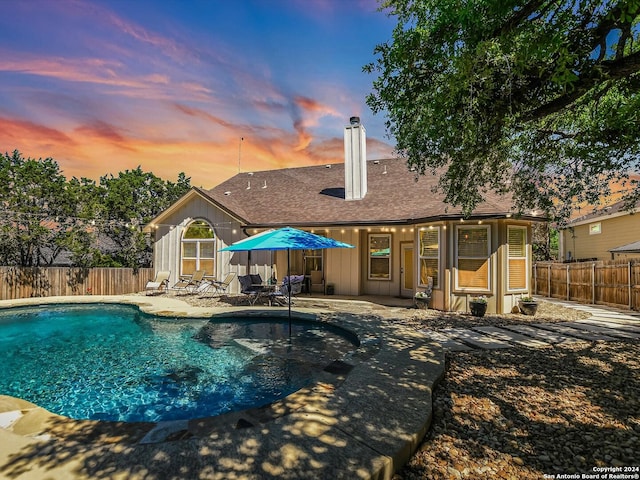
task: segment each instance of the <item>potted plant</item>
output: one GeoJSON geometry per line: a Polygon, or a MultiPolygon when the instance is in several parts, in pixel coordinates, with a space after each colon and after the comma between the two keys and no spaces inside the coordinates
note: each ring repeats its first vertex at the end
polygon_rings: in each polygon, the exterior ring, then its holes
{"type": "Polygon", "coordinates": [[[533,316],[537,313],[538,303],[534,298],[530,296],[524,296],[519,299],[518,305],[520,312],[526,315],[533,316]]]}
{"type": "Polygon", "coordinates": [[[428,292],[422,291],[418,291],[414,296],[414,301],[416,308],[423,309],[428,309],[430,300],[431,300],[431,296],[428,292]]]}
{"type": "Polygon", "coordinates": [[[472,298],[469,304],[471,313],[474,316],[478,317],[482,317],[485,315],[487,308],[487,298],[484,296],[480,296],[476,297],[472,297],[472,298]]]}

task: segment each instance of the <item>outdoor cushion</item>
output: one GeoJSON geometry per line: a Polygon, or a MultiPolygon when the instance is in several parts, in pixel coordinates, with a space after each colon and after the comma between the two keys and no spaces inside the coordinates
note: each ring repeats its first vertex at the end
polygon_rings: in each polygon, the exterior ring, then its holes
{"type": "Polygon", "coordinates": [[[242,293],[246,293],[252,291],[252,283],[251,278],[248,274],[243,276],[239,276],[238,279],[241,287],[241,291],[242,293]]]}
{"type": "Polygon", "coordinates": [[[263,281],[260,275],[261,274],[250,274],[251,282],[254,288],[259,289],[258,286],[261,286],[263,283],[263,281]]]}

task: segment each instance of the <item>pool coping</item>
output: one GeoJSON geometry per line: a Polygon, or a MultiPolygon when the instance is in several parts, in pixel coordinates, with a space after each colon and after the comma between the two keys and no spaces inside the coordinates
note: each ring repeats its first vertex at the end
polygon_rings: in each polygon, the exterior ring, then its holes
{"type": "MultiPolygon", "coordinates": [[[[348,360],[351,372],[323,372],[314,384],[264,408],[232,413],[210,418],[154,424],[80,421],[58,416],[22,400],[0,395],[0,472],[10,478],[114,478],[239,478],[246,479],[281,478],[389,478],[409,459],[426,433],[432,418],[432,390],[444,372],[444,354],[441,347],[416,331],[396,324],[391,320],[362,315],[335,314],[320,308],[292,308],[295,317],[316,318],[357,333],[362,345],[354,357],[348,360]]],[[[162,316],[204,318],[220,314],[286,315],[286,309],[266,309],[262,307],[194,307],[174,297],[135,295],[118,296],[48,297],[0,301],[0,308],[67,303],[107,303],[136,305],[145,313],[162,316]]]]}

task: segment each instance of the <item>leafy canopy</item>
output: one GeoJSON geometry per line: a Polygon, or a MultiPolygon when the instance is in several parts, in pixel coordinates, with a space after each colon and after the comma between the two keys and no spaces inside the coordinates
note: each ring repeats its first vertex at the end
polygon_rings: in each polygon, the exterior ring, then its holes
{"type": "Polygon", "coordinates": [[[640,49],[639,36],[640,0],[619,1],[481,0],[387,0],[381,6],[398,19],[391,41],[375,47],[376,61],[363,68],[377,75],[367,102],[375,113],[386,112],[388,133],[397,140],[397,151],[420,173],[441,174],[440,185],[448,203],[460,206],[469,215],[488,189],[513,193],[515,207],[520,211],[540,209],[559,221],[568,217],[573,207],[584,202],[595,205],[612,192],[612,185],[621,190],[631,205],[640,198],[638,185],[640,134],[640,49]]]}
{"type": "Polygon", "coordinates": [[[176,183],[162,180],[151,173],[143,172],[140,167],[134,170],[122,172],[116,177],[112,175],[102,177],[99,184],[87,178],[67,180],[54,160],[24,158],[18,151],[0,156],[0,205],[3,213],[0,217],[0,265],[35,266],[50,265],[58,261],[62,252],[69,253],[71,264],[82,267],[121,266],[134,268],[148,266],[151,262],[152,251],[148,238],[140,229],[160,212],[164,210],[190,189],[190,180],[181,172],[176,183]]]}

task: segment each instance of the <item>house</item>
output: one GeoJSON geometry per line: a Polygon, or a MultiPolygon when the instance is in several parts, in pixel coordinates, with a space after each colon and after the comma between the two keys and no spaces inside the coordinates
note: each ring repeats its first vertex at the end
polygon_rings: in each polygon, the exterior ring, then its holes
{"type": "Polygon", "coordinates": [[[634,257],[640,258],[640,215],[636,212],[640,206],[640,202],[631,210],[625,209],[623,200],[575,219],[568,223],[561,231],[559,246],[561,258],[567,261],[594,260],[614,260],[634,257]]]}
{"type": "MultiPolygon", "coordinates": [[[[442,196],[432,191],[439,178],[432,176],[420,176],[409,170],[401,158],[366,161],[366,131],[355,116],[344,129],[345,163],[240,173],[210,190],[194,188],[145,227],[154,240],[154,268],[185,275],[200,268],[220,279],[232,270],[238,274],[260,273],[263,278],[286,276],[286,252],[219,252],[222,247],[266,229],[290,226],[314,232],[354,245],[356,249],[331,249],[323,251],[291,251],[291,273],[308,275],[320,272],[329,292],[341,295],[374,295],[410,297],[426,287],[429,276],[433,279],[432,307],[443,310],[467,310],[471,296],[488,296],[490,312],[510,312],[520,296],[530,292],[531,250],[531,223],[542,220],[533,215],[515,217],[510,199],[489,192],[470,218],[463,218],[461,211],[445,204],[442,196]]],[[[238,292],[238,284],[229,291],[238,292]]]]}

